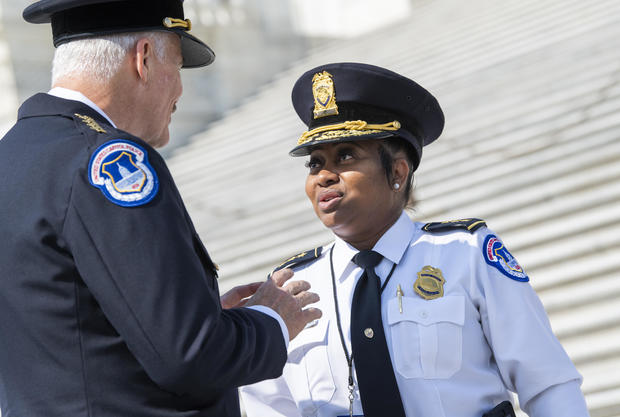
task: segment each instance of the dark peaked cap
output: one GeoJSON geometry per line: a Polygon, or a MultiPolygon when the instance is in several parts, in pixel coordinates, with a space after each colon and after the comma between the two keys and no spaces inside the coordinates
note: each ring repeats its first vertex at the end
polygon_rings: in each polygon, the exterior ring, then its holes
{"type": "Polygon", "coordinates": [[[118,33],[125,33],[143,31],[167,31],[180,35],[183,60],[183,67],[188,68],[205,66],[213,62],[215,55],[211,49],[203,42],[188,33],[191,28],[190,22],[184,18],[183,0],[41,0],[27,7],[23,12],[23,16],[26,21],[32,23],[52,23],[54,46],[58,46],[62,44],[73,40],[118,33]]]}
{"type": "Polygon", "coordinates": [[[444,115],[436,99],[425,89],[410,79],[381,67],[359,63],[334,63],[317,67],[306,72],[298,79],[293,88],[292,99],[296,112],[309,129],[299,140],[297,146],[289,152],[291,156],[307,155],[312,146],[328,143],[374,139],[403,138],[411,145],[417,156],[417,161],[413,161],[416,169],[422,154],[422,147],[429,144],[439,137],[444,127],[444,115]]]}

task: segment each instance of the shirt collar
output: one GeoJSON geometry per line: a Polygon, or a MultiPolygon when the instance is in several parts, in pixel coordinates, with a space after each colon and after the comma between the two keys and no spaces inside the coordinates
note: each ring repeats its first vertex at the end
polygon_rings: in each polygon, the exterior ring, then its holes
{"type": "Polygon", "coordinates": [[[62,87],[53,87],[47,94],[60,98],[77,101],[82,103],[90,107],[99,113],[103,117],[115,128],[118,128],[111,119],[106,115],[104,111],[100,108],[93,102],[80,92],[62,87]]]}
{"type": "MultiPolygon", "coordinates": [[[[399,218],[378,241],[372,249],[379,253],[386,259],[395,264],[399,263],[409,245],[415,230],[415,226],[404,210],[399,218]]],[[[335,256],[333,257],[334,273],[336,277],[342,278],[345,271],[348,267],[357,267],[351,261],[358,250],[337,236],[331,250],[335,251],[335,256]]]]}
{"type": "Polygon", "coordinates": [[[373,248],[373,250],[379,253],[385,258],[389,260],[393,263],[398,264],[405,252],[410,242],[415,228],[414,224],[405,212],[403,211],[398,219],[378,241],[373,248]]]}

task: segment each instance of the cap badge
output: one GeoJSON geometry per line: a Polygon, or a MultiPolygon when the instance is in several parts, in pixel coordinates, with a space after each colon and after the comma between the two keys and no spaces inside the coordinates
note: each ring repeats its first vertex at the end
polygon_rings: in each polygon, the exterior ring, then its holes
{"type": "Polygon", "coordinates": [[[192,26],[191,23],[190,19],[180,19],[168,17],[163,18],[163,25],[167,28],[176,28],[176,27],[184,29],[187,31],[190,31],[192,26]]]}
{"type": "Polygon", "coordinates": [[[421,271],[417,273],[418,277],[414,284],[414,289],[416,293],[426,300],[430,300],[442,297],[444,293],[443,287],[445,280],[440,269],[428,265],[423,267],[421,271]]]}
{"type": "Polygon", "coordinates": [[[315,119],[327,116],[338,114],[338,107],[336,103],[334,88],[334,83],[332,79],[332,75],[326,71],[324,71],[314,75],[312,80],[313,84],[313,93],[315,106],[314,107],[314,117],[315,119]]]}

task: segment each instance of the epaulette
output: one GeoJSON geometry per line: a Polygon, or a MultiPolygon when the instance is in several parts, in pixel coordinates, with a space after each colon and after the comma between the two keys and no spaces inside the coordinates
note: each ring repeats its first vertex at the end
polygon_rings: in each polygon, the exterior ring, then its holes
{"type": "Polygon", "coordinates": [[[485,221],[477,218],[468,218],[466,219],[462,219],[449,221],[437,222],[433,222],[425,224],[422,228],[425,231],[431,233],[440,233],[459,229],[468,231],[468,232],[473,234],[476,230],[482,227],[486,226],[485,221]]]}
{"type": "Polygon", "coordinates": [[[323,247],[318,247],[309,251],[305,251],[290,258],[286,260],[279,265],[272,271],[270,275],[282,269],[289,268],[293,268],[307,263],[316,259],[321,255],[323,247]]]}

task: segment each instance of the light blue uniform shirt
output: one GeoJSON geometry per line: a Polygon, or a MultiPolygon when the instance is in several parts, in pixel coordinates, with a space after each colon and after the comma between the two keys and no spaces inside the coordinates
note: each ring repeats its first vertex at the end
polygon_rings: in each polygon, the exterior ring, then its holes
{"type": "MultiPolygon", "coordinates": [[[[551,330],[544,308],[529,283],[513,279],[486,262],[483,250],[485,238],[493,234],[486,226],[473,233],[461,230],[432,234],[422,230],[423,224],[412,222],[404,212],[397,222],[382,236],[373,249],[385,257],[375,270],[384,283],[393,265],[398,264],[382,295],[382,318],[388,347],[407,417],[478,417],[504,400],[512,400],[512,392],[517,393],[521,406],[533,417],[585,417],[589,415],[580,389],[581,377],[551,330]],[[438,268],[445,279],[443,296],[429,301],[414,292],[414,284],[424,266],[438,268]],[[398,284],[405,294],[400,302],[397,295],[398,284]]],[[[282,377],[241,388],[241,393],[248,417],[277,416],[295,417],[302,416],[333,417],[348,414],[348,369],[336,322],[329,258],[332,249],[338,302],[344,336],[350,353],[350,313],[354,288],[363,271],[350,260],[358,251],[337,237],[316,261],[297,270],[294,279],[307,280],[322,299],[317,305],[323,312],[323,317],[300,333],[288,346],[289,357],[282,377]]],[[[355,389],[354,414],[363,415],[356,382],[355,389]]]]}

